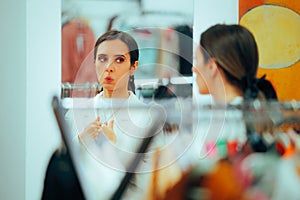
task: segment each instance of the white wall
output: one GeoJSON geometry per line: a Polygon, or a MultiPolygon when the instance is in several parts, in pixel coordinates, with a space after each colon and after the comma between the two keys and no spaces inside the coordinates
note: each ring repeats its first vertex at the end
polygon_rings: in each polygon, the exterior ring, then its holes
{"type": "Polygon", "coordinates": [[[0,105],[1,109],[0,116],[1,129],[0,133],[1,137],[0,144],[0,186],[0,199],[19,200],[24,199],[25,193],[25,144],[26,122],[26,38],[26,2],[22,0],[12,0],[10,1],[0,1],[0,23],[1,27],[0,48],[0,57],[1,65],[0,69],[1,75],[0,81],[1,87],[1,92],[0,105]]]}
{"type": "Polygon", "coordinates": [[[31,200],[40,199],[43,187],[43,182],[47,165],[51,155],[60,142],[60,138],[58,130],[51,107],[51,99],[54,94],[59,95],[60,91],[61,69],[61,24],[60,20],[61,16],[61,5],[60,1],[46,0],[27,0],[27,61],[26,65],[27,81],[27,90],[26,133],[26,199],[31,200]]]}
{"type": "Polygon", "coordinates": [[[51,95],[59,93],[60,82],[60,1],[46,0],[41,1],[37,0],[12,0],[10,1],[0,1],[1,38],[0,36],[1,52],[0,51],[1,60],[1,77],[0,82],[2,87],[1,94],[1,149],[0,153],[1,157],[0,174],[0,199],[18,200],[27,199],[33,200],[40,199],[42,189],[45,170],[51,153],[58,145],[59,137],[54,120],[50,105],[51,95]]]}
{"type": "MultiPolygon", "coordinates": [[[[217,23],[234,24],[238,24],[238,0],[232,0],[228,1],[220,0],[194,0],[194,31],[193,35],[194,43],[194,53],[197,46],[198,48],[201,33],[211,26],[217,23]]],[[[193,95],[195,100],[201,103],[211,103],[212,99],[210,95],[199,95],[198,88],[195,81],[193,84],[193,95]]],[[[193,61],[195,66],[195,52],[193,61]]]]}

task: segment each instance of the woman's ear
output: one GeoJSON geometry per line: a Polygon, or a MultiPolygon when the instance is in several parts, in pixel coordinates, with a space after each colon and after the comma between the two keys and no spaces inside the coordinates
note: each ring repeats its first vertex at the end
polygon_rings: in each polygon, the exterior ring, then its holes
{"type": "Polygon", "coordinates": [[[138,66],[139,62],[138,64],[138,61],[133,62],[135,63],[130,67],[131,74],[133,74],[136,70],[138,66]]]}
{"type": "Polygon", "coordinates": [[[195,66],[192,66],[192,71],[193,73],[197,73],[198,70],[197,69],[195,66]]]}
{"type": "Polygon", "coordinates": [[[211,58],[209,61],[208,66],[210,70],[209,71],[210,78],[215,78],[218,74],[219,76],[219,68],[217,62],[215,58],[211,58]]]}

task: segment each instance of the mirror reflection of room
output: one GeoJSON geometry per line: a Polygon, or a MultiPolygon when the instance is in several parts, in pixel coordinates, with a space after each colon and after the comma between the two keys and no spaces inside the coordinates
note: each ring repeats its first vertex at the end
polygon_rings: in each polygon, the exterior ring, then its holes
{"type": "Polygon", "coordinates": [[[96,39],[105,32],[112,29],[128,32],[136,39],[140,50],[139,69],[135,74],[135,90],[138,97],[146,100],[155,98],[159,99],[164,98],[171,98],[175,96],[192,97],[192,77],[193,41],[193,1],[184,2],[177,0],[175,1],[165,0],[158,3],[148,0],[118,0],[114,1],[102,0],[98,1],[92,0],[88,1],[74,0],[62,0],[62,75],[61,80],[62,84],[61,97],[92,97],[100,91],[101,87],[97,80],[92,53],[96,39]]]}
{"type": "MultiPolygon", "coordinates": [[[[88,199],[127,199],[255,199],[298,199],[300,186],[299,177],[300,162],[299,157],[300,148],[299,131],[300,103],[295,101],[285,103],[277,101],[277,91],[272,87],[263,89],[262,83],[269,83],[267,75],[257,76],[257,70],[260,66],[258,52],[255,33],[242,26],[245,18],[239,18],[237,7],[241,8],[243,0],[236,7],[236,2],[231,1],[232,5],[225,13],[221,1],[215,2],[220,7],[195,2],[194,26],[186,11],[193,11],[191,7],[166,0],[156,4],[151,1],[142,0],[138,1],[95,1],[65,0],[62,8],[62,34],[76,40],[71,41],[63,37],[63,47],[67,42],[75,47],[75,52],[69,58],[63,48],[63,59],[70,59],[67,64],[78,61],[78,67],[66,76],[63,66],[62,82],[61,119],[72,130],[62,131],[62,135],[68,137],[66,144],[75,163],[83,191],[88,199]],[[194,51],[194,86],[198,88],[196,95],[211,95],[214,104],[203,105],[203,99],[182,99],[177,97],[189,97],[191,93],[191,70],[193,31],[197,42],[194,51]],[[135,76],[134,91],[127,89],[133,72],[135,76]],[[110,78],[111,72],[120,72],[117,77],[110,78]],[[166,104],[158,104],[158,99],[164,99],[166,104]],[[77,60],[72,58],[78,54],[84,55],[77,60]],[[179,93],[179,86],[189,86],[189,88],[181,88],[179,93]],[[144,104],[148,99],[151,104],[144,104]],[[137,111],[135,105],[141,106],[137,111]],[[213,18],[218,14],[219,19],[213,18]],[[73,35],[79,30],[78,35],[73,35]],[[83,99],[77,97],[89,97],[83,99]]],[[[257,25],[258,23],[245,23],[245,25],[257,25]]]]}

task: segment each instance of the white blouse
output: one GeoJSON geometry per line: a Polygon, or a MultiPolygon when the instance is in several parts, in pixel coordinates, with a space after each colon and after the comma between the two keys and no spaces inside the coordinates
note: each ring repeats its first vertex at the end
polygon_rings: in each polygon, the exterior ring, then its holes
{"type": "MultiPolygon", "coordinates": [[[[149,132],[151,122],[153,117],[151,109],[151,105],[147,105],[139,100],[131,91],[128,99],[115,99],[103,98],[101,93],[97,95],[92,99],[85,100],[85,104],[88,109],[73,109],[66,113],[66,118],[72,126],[72,131],[74,144],[82,150],[79,156],[82,168],[82,173],[86,180],[86,186],[91,188],[90,191],[96,192],[93,195],[95,199],[108,198],[116,189],[132,161],[138,154],[135,153],[149,132]],[[116,143],[114,143],[101,134],[97,140],[86,141],[81,144],[78,139],[78,134],[81,133],[86,126],[98,117],[100,117],[100,121],[103,123],[113,120],[115,121],[113,128],[116,136],[116,143]]],[[[149,180],[153,167],[153,155],[155,148],[163,146],[162,126],[154,128],[155,137],[150,146],[146,154],[144,154],[137,170],[138,174],[131,182],[129,189],[125,195],[125,199],[141,199],[148,188],[149,180]]],[[[157,105],[152,105],[155,109],[157,105]]]]}

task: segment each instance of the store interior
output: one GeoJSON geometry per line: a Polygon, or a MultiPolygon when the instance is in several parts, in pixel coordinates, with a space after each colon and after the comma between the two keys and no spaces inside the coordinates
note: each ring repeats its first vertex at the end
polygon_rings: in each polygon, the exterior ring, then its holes
{"type": "MultiPolygon", "coordinates": [[[[11,47],[3,51],[6,76],[0,82],[6,86],[3,94],[9,98],[3,102],[3,119],[9,119],[3,125],[5,132],[3,146],[4,158],[1,183],[8,186],[1,190],[0,199],[46,199],[45,193],[51,160],[58,151],[67,151],[66,158],[72,168],[65,168],[67,172],[65,186],[76,187],[70,191],[80,199],[124,199],[128,198],[165,199],[298,199],[300,183],[300,95],[297,91],[297,74],[300,68],[300,41],[296,34],[300,32],[300,3],[292,1],[263,0],[250,3],[244,0],[236,0],[228,2],[216,0],[163,0],[159,2],[151,0],[71,0],[51,1],[17,0],[18,6],[13,3],[0,3],[8,11],[1,14],[2,19],[11,18],[13,23],[4,23],[4,34],[1,40],[5,46],[11,47]],[[137,40],[140,51],[139,67],[134,76],[135,94],[141,102],[158,104],[164,110],[163,114],[153,114],[165,120],[152,120],[150,129],[146,129],[146,133],[153,131],[155,126],[161,125],[167,147],[165,151],[153,153],[152,163],[156,168],[141,186],[142,193],[131,193],[130,182],[137,173],[137,168],[142,161],[139,155],[128,160],[128,168],[134,171],[124,171],[100,160],[108,158],[96,157],[97,153],[84,153],[78,157],[79,150],[70,143],[67,132],[70,127],[61,118],[67,109],[73,109],[81,118],[81,109],[93,112],[85,107],[85,101],[91,99],[101,91],[102,87],[98,82],[92,58],[95,40],[109,29],[116,29],[129,33],[137,40]],[[201,33],[209,27],[217,23],[232,24],[241,24],[252,30],[258,42],[261,63],[258,72],[258,78],[265,74],[277,91],[278,101],[261,102],[259,101],[247,102],[243,106],[229,107],[214,104],[212,96],[200,94],[192,68],[195,64],[195,53],[199,43],[201,33]],[[67,46],[68,34],[82,31],[76,39],[77,52],[70,56],[70,50],[67,46]],[[260,22],[266,27],[266,31],[252,23],[253,14],[264,14],[260,22]],[[9,77],[13,77],[16,81],[8,85],[9,77]],[[278,12],[277,18],[271,18],[273,12],[278,12]],[[15,110],[10,106],[13,98],[15,110]],[[7,38],[16,37],[11,43],[7,38]],[[281,38],[289,38],[283,43],[281,38]],[[14,125],[17,120],[20,126],[14,125]],[[102,168],[94,167],[103,164],[102,168]]],[[[142,140],[134,149],[140,152],[144,150],[137,148],[147,144],[148,140],[142,140]]],[[[65,176],[58,170],[52,176],[65,176]]],[[[56,191],[60,189],[56,184],[51,191],[56,191]]],[[[150,108],[146,106],[140,110],[150,108]]]]}

